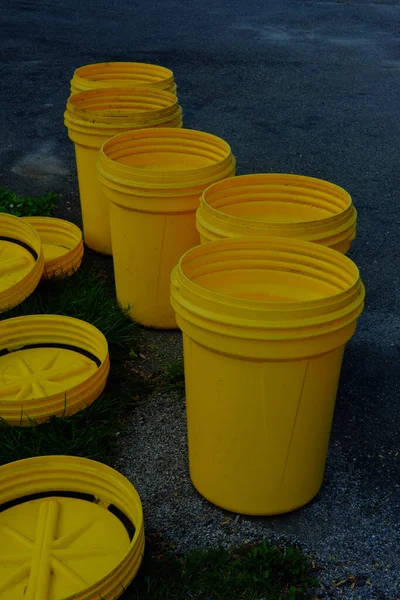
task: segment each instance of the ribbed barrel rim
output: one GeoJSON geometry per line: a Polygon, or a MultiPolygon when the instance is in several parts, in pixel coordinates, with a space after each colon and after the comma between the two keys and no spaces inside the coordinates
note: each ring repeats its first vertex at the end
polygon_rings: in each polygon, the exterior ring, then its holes
{"type": "Polygon", "coordinates": [[[110,87],[110,82],[118,82],[119,86],[127,87],[145,85],[143,86],[159,87],[163,89],[170,88],[173,92],[176,88],[173,74],[171,70],[165,67],[149,63],[129,62],[105,62],[89,64],[79,67],[75,70],[71,82],[71,87],[78,87],[84,89],[91,89],[105,87],[110,87]]]}
{"type": "Polygon", "coordinates": [[[202,321],[202,327],[212,329],[214,322],[239,330],[238,337],[254,334],[257,338],[278,339],[284,334],[287,339],[301,338],[306,327],[308,336],[324,334],[353,322],[362,311],[365,292],[357,267],[349,258],[334,250],[307,241],[283,238],[248,237],[223,239],[198,246],[184,254],[172,274],[171,301],[178,314],[184,310],[186,320],[202,321]],[[195,282],[196,274],[229,269],[263,268],[303,273],[316,278],[323,276],[328,283],[337,286],[338,292],[319,299],[290,302],[250,300],[231,296],[204,288],[195,282]]]}
{"type": "Polygon", "coordinates": [[[0,228],[3,239],[7,238],[11,241],[15,240],[31,250],[36,256],[35,262],[29,273],[21,280],[0,292],[0,313],[7,311],[20,303],[32,293],[37,286],[43,273],[44,267],[44,259],[40,237],[32,225],[18,217],[4,213],[0,213],[0,228]]]}
{"type": "Polygon", "coordinates": [[[137,128],[167,123],[173,120],[182,121],[182,110],[175,95],[167,91],[143,87],[135,89],[112,88],[90,90],[73,95],[68,99],[64,116],[65,124],[69,129],[87,132],[105,129],[115,130],[118,134],[118,129],[137,128]]]}
{"type": "Polygon", "coordinates": [[[185,188],[206,183],[231,174],[234,164],[234,160],[229,144],[220,138],[212,134],[190,129],[157,128],[153,129],[131,131],[115,136],[103,144],[100,153],[98,167],[99,171],[110,187],[117,185],[140,188],[149,185],[153,188],[185,188]],[[167,168],[149,169],[136,167],[123,164],[118,159],[137,154],[151,153],[155,152],[160,153],[186,152],[210,160],[212,164],[200,167],[172,171],[167,168]]]}
{"type": "Polygon", "coordinates": [[[119,597],[135,576],[142,561],[145,543],[144,534],[144,522],[142,504],[138,493],[130,481],[113,468],[99,462],[85,458],[61,455],[56,456],[51,455],[24,459],[0,466],[0,506],[38,493],[71,492],[93,495],[97,503],[103,507],[114,506],[122,512],[135,527],[134,534],[120,563],[107,575],[74,596],[80,600],[89,600],[100,597],[110,600],[119,597]]]}
{"type": "Polygon", "coordinates": [[[314,239],[319,239],[327,236],[326,227],[335,223],[335,229],[327,233],[334,234],[339,234],[355,227],[357,216],[350,194],[338,185],[321,179],[295,174],[265,173],[259,173],[229,178],[215,183],[206,188],[202,195],[197,215],[198,229],[204,229],[206,234],[209,226],[211,232],[218,229],[218,223],[221,228],[232,226],[238,231],[251,228],[256,236],[267,233],[276,237],[296,235],[312,235],[314,239]],[[264,221],[227,214],[222,208],[230,205],[257,200],[269,200],[288,202],[304,205],[312,205],[330,212],[330,216],[307,221],[287,222],[280,222],[264,221]],[[251,194],[251,199],[243,200],[244,194],[251,194]],[[207,214],[212,221],[207,224],[207,214]]]}

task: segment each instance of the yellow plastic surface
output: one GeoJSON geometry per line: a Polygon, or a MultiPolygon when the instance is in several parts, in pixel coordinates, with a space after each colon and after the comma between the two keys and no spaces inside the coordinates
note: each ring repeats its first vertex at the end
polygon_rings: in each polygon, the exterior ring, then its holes
{"type": "Polygon", "coordinates": [[[131,318],[143,325],[166,329],[176,327],[175,316],[170,304],[170,273],[182,254],[200,242],[195,223],[195,215],[202,191],[211,183],[233,175],[235,171],[235,160],[228,144],[216,136],[195,130],[159,128],[128,132],[115,137],[105,143],[101,151],[98,166],[99,178],[105,193],[111,201],[110,216],[116,289],[119,303],[124,307],[128,307],[131,318]]]}
{"type": "Polygon", "coordinates": [[[3,291],[8,289],[26,277],[35,265],[35,259],[29,250],[13,242],[0,240],[0,258],[1,262],[2,278],[0,282],[0,290],[3,291]]]}
{"type": "Polygon", "coordinates": [[[196,223],[202,243],[225,238],[248,236],[288,237],[319,243],[345,253],[349,250],[352,241],[355,237],[357,214],[349,194],[339,186],[323,180],[298,175],[265,173],[241,176],[224,180],[212,185],[204,191],[196,217],[196,223]]]}
{"type": "Polygon", "coordinates": [[[38,233],[41,239],[44,258],[44,267],[43,278],[62,277],[72,275],[80,266],[82,261],[84,250],[81,230],[75,225],[65,220],[48,217],[25,217],[24,220],[32,225],[38,233]]]}
{"type": "Polygon", "coordinates": [[[172,71],[164,67],[152,64],[132,62],[107,62],[82,66],[75,70],[71,83],[71,94],[74,94],[94,89],[104,89],[113,87],[126,88],[134,87],[137,88],[142,86],[165,90],[175,94],[176,86],[172,71]]]}
{"type": "Polygon", "coordinates": [[[52,497],[41,500],[33,501],[19,505],[0,514],[0,529],[3,533],[3,543],[0,547],[0,563],[4,564],[0,586],[0,594],[3,600],[14,600],[18,598],[61,598],[70,596],[79,592],[108,574],[120,562],[129,546],[129,537],[125,528],[115,516],[94,504],[82,500],[52,497]],[[17,585],[9,585],[18,575],[22,568],[27,573],[17,585]]]}
{"type": "Polygon", "coordinates": [[[33,315],[4,320],[0,324],[0,417],[15,426],[27,426],[47,420],[52,416],[70,415],[93,403],[103,391],[109,371],[109,360],[107,343],[103,335],[93,326],[83,321],[59,315],[33,315]]]}
{"type": "Polygon", "coordinates": [[[28,400],[43,398],[58,392],[62,392],[83,382],[97,371],[97,366],[94,361],[77,352],[61,348],[36,348],[16,351],[0,357],[0,384],[5,388],[2,393],[2,400],[24,402],[28,400]]]}
{"type": "Polygon", "coordinates": [[[43,272],[44,262],[40,238],[32,226],[17,217],[0,212],[0,313],[8,310],[20,303],[33,292],[39,282],[43,272]]]}
{"type": "Polygon", "coordinates": [[[288,512],[304,505],[314,497],[322,483],[344,347],[355,331],[357,318],[363,310],[364,290],[357,268],[352,261],[337,251],[312,243],[290,239],[250,237],[221,240],[200,245],[187,252],[172,273],[171,301],[177,315],[177,323],[183,331],[190,470],[192,481],[200,493],[212,502],[226,509],[245,514],[264,515],[288,512]]]}
{"type": "Polygon", "coordinates": [[[0,546],[0,599],[5,600],[113,600],[119,597],[135,576],[142,559],[144,548],[144,529],[141,502],[135,489],[124,477],[111,468],[96,462],[79,458],[63,456],[51,456],[23,460],[0,467],[0,507],[6,503],[20,501],[17,505],[0,512],[0,531],[2,542],[0,546]],[[133,526],[134,532],[131,540],[126,528],[116,515],[108,510],[109,505],[116,507],[133,526]],[[67,496],[71,494],[90,494],[96,501],[67,496]],[[43,498],[30,500],[29,495],[43,493],[43,498]]]}
{"type": "Polygon", "coordinates": [[[182,127],[182,110],[175,95],[159,89],[138,88],[140,89],[98,89],[84,92],[70,97],[67,104],[67,109],[64,116],[70,139],[75,143],[75,149],[83,224],[85,241],[89,247],[96,251],[106,254],[112,254],[109,219],[109,202],[100,185],[96,173],[96,165],[100,148],[105,141],[120,133],[131,130],[158,127],[182,127]]]}

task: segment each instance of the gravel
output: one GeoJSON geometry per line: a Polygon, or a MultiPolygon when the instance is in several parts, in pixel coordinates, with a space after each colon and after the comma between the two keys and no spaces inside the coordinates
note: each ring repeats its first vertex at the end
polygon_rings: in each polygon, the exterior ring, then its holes
{"type": "MultiPolygon", "coordinates": [[[[133,482],[142,499],[147,529],[162,532],[180,553],[199,548],[228,547],[246,542],[265,540],[283,545],[294,544],[306,553],[322,569],[316,574],[322,587],[315,591],[318,598],[328,598],[392,600],[397,598],[396,590],[400,589],[400,580],[398,555],[399,525],[388,504],[381,500],[386,491],[371,489],[367,503],[362,493],[363,485],[356,467],[350,464],[338,441],[331,444],[324,487],[315,500],[306,507],[289,515],[256,519],[229,513],[209,503],[196,491],[190,480],[188,469],[186,425],[184,400],[179,394],[157,392],[138,405],[133,416],[129,434],[121,439],[117,468],[133,482]]],[[[176,353],[178,345],[174,334],[174,348],[176,353]]]]}

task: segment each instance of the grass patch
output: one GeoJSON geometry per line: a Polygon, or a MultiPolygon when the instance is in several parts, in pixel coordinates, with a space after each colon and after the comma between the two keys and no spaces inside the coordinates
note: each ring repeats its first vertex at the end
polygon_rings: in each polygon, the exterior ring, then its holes
{"type": "Polygon", "coordinates": [[[59,198],[59,195],[54,193],[48,193],[38,197],[28,197],[18,196],[13,192],[8,191],[4,188],[0,188],[0,212],[11,214],[19,217],[30,216],[52,216],[54,208],[59,198]]]}
{"type": "Polygon", "coordinates": [[[185,386],[184,365],[184,361],[182,356],[177,359],[173,360],[169,360],[165,365],[162,376],[164,390],[176,390],[183,395],[185,394],[185,386]]]}
{"type": "Polygon", "coordinates": [[[83,266],[73,276],[61,279],[42,280],[35,292],[22,303],[13,309],[0,315],[2,319],[33,314],[61,314],[84,320],[99,328],[106,337],[109,345],[110,353],[117,347],[123,347],[136,336],[136,324],[127,318],[114,299],[114,295],[107,287],[107,275],[98,269],[83,266]]]}
{"type": "Polygon", "coordinates": [[[246,545],[235,549],[200,550],[181,556],[168,554],[157,558],[151,554],[146,556],[139,574],[130,587],[121,598],[121,600],[275,600],[302,600],[308,589],[316,583],[308,563],[299,551],[291,546],[285,549],[269,546],[264,541],[255,546],[246,545]]]}
{"type": "Polygon", "coordinates": [[[32,428],[13,427],[4,422],[0,422],[0,465],[19,459],[50,454],[66,454],[90,458],[112,464],[115,454],[116,437],[124,431],[124,414],[136,402],[138,395],[144,391],[144,384],[131,367],[129,352],[136,344],[136,325],[128,320],[115,301],[112,293],[107,289],[105,275],[96,270],[82,268],[71,277],[63,280],[42,281],[35,292],[22,304],[1,316],[3,318],[33,314],[61,314],[78,318],[89,322],[101,330],[108,340],[110,356],[112,366],[106,389],[102,396],[92,405],[70,417],[56,418],[32,428]]]}

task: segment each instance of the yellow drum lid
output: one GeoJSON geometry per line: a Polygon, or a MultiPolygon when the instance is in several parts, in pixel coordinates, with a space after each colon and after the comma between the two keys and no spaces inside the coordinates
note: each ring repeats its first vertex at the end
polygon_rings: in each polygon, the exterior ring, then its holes
{"type": "Polygon", "coordinates": [[[19,461],[0,467],[0,535],[3,542],[0,546],[0,599],[5,600],[113,600],[119,597],[135,575],[141,563],[144,547],[143,513],[139,496],[131,483],[114,469],[91,460],[66,456],[48,456],[19,461]]]}
{"type": "Polygon", "coordinates": [[[0,528],[2,543],[0,547],[0,599],[5,600],[60,600],[81,592],[100,580],[117,566],[128,550],[130,543],[129,535],[121,521],[109,511],[91,502],[74,498],[49,497],[20,504],[0,513],[0,528]]]}
{"type": "Polygon", "coordinates": [[[52,416],[70,415],[94,402],[102,392],[105,386],[109,370],[109,362],[107,341],[98,329],[83,321],[59,315],[33,315],[0,321],[0,417],[14,425],[31,425],[48,419],[52,416]]]}
{"type": "Polygon", "coordinates": [[[5,240],[0,240],[0,260],[1,268],[0,291],[3,291],[15,285],[26,277],[30,272],[34,266],[36,261],[35,255],[27,248],[21,245],[17,242],[5,240]]]}
{"type": "Polygon", "coordinates": [[[11,400],[22,401],[43,398],[59,392],[63,392],[80,384],[96,372],[98,367],[95,361],[75,351],[63,348],[44,348],[24,349],[0,356],[0,382],[3,389],[1,394],[2,400],[11,400]]]}
{"type": "Polygon", "coordinates": [[[20,303],[33,292],[39,282],[43,272],[44,264],[41,242],[39,236],[33,227],[22,219],[0,212],[0,312],[6,311],[20,303]]]}
{"type": "Polygon", "coordinates": [[[42,245],[45,262],[43,276],[44,278],[68,276],[74,273],[81,265],[84,249],[81,230],[76,225],[65,220],[49,217],[25,217],[24,220],[34,227],[40,237],[42,245]]]}

